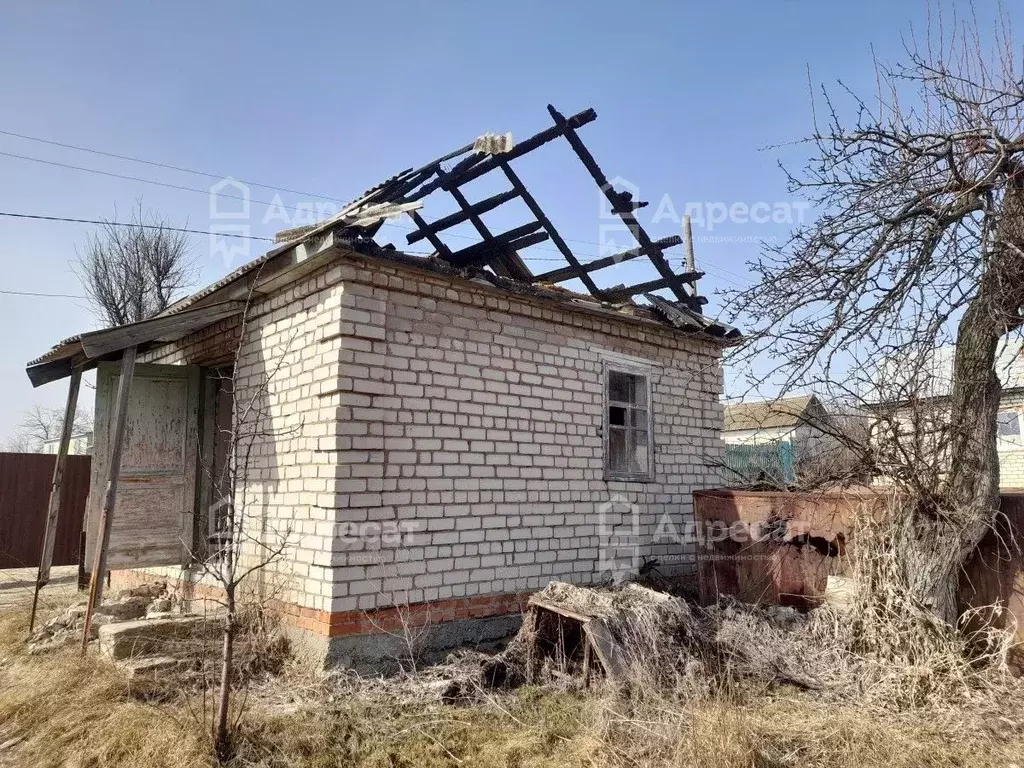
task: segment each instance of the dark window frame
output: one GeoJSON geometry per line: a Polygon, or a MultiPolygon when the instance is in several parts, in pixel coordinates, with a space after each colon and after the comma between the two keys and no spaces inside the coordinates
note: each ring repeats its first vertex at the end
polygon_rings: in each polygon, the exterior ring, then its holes
{"type": "Polygon", "coordinates": [[[1005,410],[1000,410],[997,414],[997,438],[999,443],[1004,446],[1010,445],[1017,446],[1024,446],[1024,425],[1022,425],[1022,415],[1020,411],[1015,409],[1009,409],[1005,410]],[[1017,432],[1008,434],[1003,433],[1001,421],[1004,416],[1011,416],[1016,417],[1017,432]]]}
{"type": "Polygon", "coordinates": [[[654,416],[652,371],[651,367],[622,360],[609,358],[604,360],[603,373],[603,408],[602,423],[604,480],[611,481],[651,483],[655,478],[654,416]],[[646,425],[647,471],[633,471],[613,468],[611,462],[612,458],[611,443],[613,430],[621,430],[625,432],[627,439],[627,446],[632,445],[629,436],[638,429],[630,422],[629,415],[641,410],[646,412],[646,425]],[[611,400],[611,379],[612,373],[622,374],[642,379],[645,396],[645,405],[641,406],[625,401],[611,400]],[[611,407],[625,408],[625,425],[612,425],[611,420],[611,407]]]}

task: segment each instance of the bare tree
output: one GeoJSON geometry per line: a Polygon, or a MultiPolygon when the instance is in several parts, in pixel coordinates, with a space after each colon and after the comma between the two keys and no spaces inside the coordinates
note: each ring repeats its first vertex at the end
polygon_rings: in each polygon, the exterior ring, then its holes
{"type": "Polygon", "coordinates": [[[139,198],[129,223],[106,222],[88,241],[84,253],[80,253],[75,269],[97,316],[103,323],[115,326],[146,319],[166,309],[182,290],[194,282],[195,270],[187,234],[170,226],[168,222],[153,212],[145,210],[139,198]]]}
{"type": "MultiPolygon", "coordinates": [[[[809,198],[819,215],[815,222],[797,228],[786,244],[767,248],[753,267],[760,285],[731,297],[738,320],[752,329],[750,342],[737,359],[750,361],[768,352],[785,363],[771,372],[777,386],[822,386],[882,364],[900,354],[912,368],[925,368],[928,355],[938,345],[955,340],[956,350],[943,420],[949,425],[943,468],[925,483],[912,479],[912,523],[904,549],[907,570],[918,598],[949,620],[955,617],[954,590],[958,571],[998,513],[999,473],[996,446],[1000,383],[995,366],[1000,339],[1024,323],[1024,89],[1007,20],[998,18],[991,43],[984,43],[976,17],[947,24],[937,12],[922,39],[907,43],[905,64],[876,64],[877,93],[865,100],[841,84],[814,106],[815,129],[806,142],[812,156],[801,174],[787,173],[791,191],[809,198]]],[[[879,457],[863,446],[864,458],[877,463],[879,457]]]]}
{"type": "MultiPolygon", "coordinates": [[[[20,452],[38,452],[46,441],[59,438],[63,426],[64,409],[49,408],[36,404],[29,410],[24,412],[14,435],[7,443],[9,450],[20,452]]],[[[93,418],[92,413],[84,409],[78,411],[75,416],[72,434],[81,434],[92,430],[93,418]]]]}
{"type": "Polygon", "coordinates": [[[236,677],[236,646],[244,611],[250,607],[263,608],[270,598],[264,576],[282,561],[291,542],[292,531],[289,525],[275,526],[266,519],[266,510],[261,502],[265,490],[258,467],[261,454],[271,444],[301,430],[301,425],[288,428],[274,428],[270,413],[271,383],[282,367],[287,367],[292,351],[290,341],[273,350],[277,356],[276,362],[260,374],[249,373],[242,387],[234,373],[239,371],[251,301],[251,295],[243,314],[232,374],[218,382],[231,393],[232,412],[229,426],[225,426],[218,438],[226,441],[229,460],[217,473],[213,468],[212,457],[204,457],[204,469],[209,475],[212,487],[220,490],[221,498],[215,498],[209,514],[215,517],[210,528],[215,530],[203,551],[192,552],[192,557],[208,580],[219,588],[217,601],[223,609],[219,680],[211,731],[215,751],[219,760],[226,761],[231,757],[233,731],[238,722],[231,719],[233,691],[244,682],[236,677]],[[260,576],[259,591],[249,581],[260,576]]]}

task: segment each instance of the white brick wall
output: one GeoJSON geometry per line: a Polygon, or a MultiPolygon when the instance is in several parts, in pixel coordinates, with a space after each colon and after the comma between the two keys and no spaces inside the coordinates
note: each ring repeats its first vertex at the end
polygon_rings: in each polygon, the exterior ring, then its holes
{"type": "MultiPolygon", "coordinates": [[[[1024,443],[1017,440],[1000,439],[997,443],[1000,471],[1000,487],[1005,490],[1024,488],[1024,443]]],[[[1021,423],[1024,427],[1024,392],[1012,392],[1002,395],[1000,402],[1000,411],[1016,411],[1021,414],[1021,423]]],[[[942,400],[935,408],[934,413],[923,413],[918,417],[923,420],[927,416],[932,417],[937,425],[944,425],[948,415],[948,405],[942,400]]],[[[899,411],[899,416],[907,426],[905,428],[910,431],[912,418],[910,411],[899,411]]],[[[933,452],[935,444],[933,440],[932,445],[933,452]]]]}
{"type": "MultiPolygon", "coordinates": [[[[1024,445],[1015,445],[1001,440],[998,451],[1000,464],[1000,487],[1006,489],[1019,489],[1024,488],[1024,445]]],[[[1000,403],[1000,410],[1014,410],[1024,414],[1024,393],[1016,393],[1003,396],[1000,403]]]]}
{"type": "MultiPolygon", "coordinates": [[[[376,266],[350,271],[342,301],[341,378],[336,391],[323,393],[323,399],[338,407],[339,431],[320,443],[338,465],[335,505],[340,532],[348,534],[361,523],[383,521],[412,531],[399,546],[380,545],[370,536],[338,546],[331,560],[336,569],[332,612],[477,595],[534,590],[556,577],[586,583],[598,577],[600,506],[618,496],[640,506],[643,537],[648,540],[663,512],[669,513],[677,529],[692,516],[690,491],[717,483],[709,464],[721,459],[721,372],[716,346],[649,326],[645,328],[525,302],[467,282],[456,285],[409,271],[376,266]],[[650,483],[606,482],[603,478],[603,349],[652,361],[656,480],[650,483]]],[[[693,551],[666,543],[656,547],[645,543],[643,553],[692,561],[693,551]]]]}
{"type": "MultiPolygon", "coordinates": [[[[422,601],[534,590],[555,578],[587,583],[598,577],[600,507],[614,498],[626,500],[639,510],[644,555],[657,555],[668,568],[693,560],[691,548],[649,540],[665,512],[677,529],[692,518],[692,490],[718,484],[714,463],[721,461],[721,351],[716,344],[656,326],[533,299],[515,298],[490,286],[452,280],[354,255],[251,307],[236,378],[236,399],[254,402],[276,433],[255,442],[244,507],[258,511],[266,530],[292,529],[290,556],[283,568],[287,601],[318,611],[340,612],[422,601]],[[606,482],[603,478],[603,350],[651,362],[655,451],[653,483],[606,482]]],[[[233,351],[237,330],[227,321],[146,357],[151,362],[208,363],[233,351]]]]}

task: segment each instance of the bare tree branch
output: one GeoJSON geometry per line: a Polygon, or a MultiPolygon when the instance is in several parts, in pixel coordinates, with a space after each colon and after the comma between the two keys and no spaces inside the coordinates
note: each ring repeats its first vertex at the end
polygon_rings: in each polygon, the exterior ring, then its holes
{"type": "Polygon", "coordinates": [[[187,234],[172,230],[165,220],[145,209],[139,198],[128,226],[117,225],[108,221],[88,240],[84,253],[80,253],[75,270],[101,322],[115,326],[146,319],[166,309],[182,291],[195,282],[195,267],[187,234]]]}
{"type": "Polygon", "coordinates": [[[845,387],[850,397],[871,408],[876,422],[871,441],[858,451],[872,469],[899,483],[915,500],[917,541],[907,547],[926,601],[948,619],[954,609],[954,575],[999,511],[999,483],[996,424],[1001,388],[995,368],[999,345],[1024,320],[1024,86],[1007,20],[999,16],[991,46],[983,44],[976,17],[945,26],[940,13],[922,38],[907,42],[904,64],[876,64],[877,92],[869,103],[841,83],[812,100],[814,132],[802,143],[811,157],[801,172],[786,172],[790,191],[809,199],[819,217],[795,230],[785,244],[767,247],[752,267],[759,280],[756,286],[729,296],[735,322],[750,329],[749,343],[735,354],[732,362],[748,369],[750,386],[825,391],[845,387]],[[935,347],[956,342],[948,390],[938,402],[912,386],[921,376],[878,378],[889,361],[897,360],[904,373],[928,372],[935,347]]]}

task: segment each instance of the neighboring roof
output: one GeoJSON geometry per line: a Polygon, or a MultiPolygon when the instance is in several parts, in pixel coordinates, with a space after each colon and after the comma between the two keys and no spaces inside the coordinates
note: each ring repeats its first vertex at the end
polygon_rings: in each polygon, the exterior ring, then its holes
{"type": "Polygon", "coordinates": [[[725,406],[725,431],[753,430],[792,427],[811,421],[819,410],[823,410],[820,402],[814,394],[768,401],[735,403],[725,406]]]}
{"type": "Polygon", "coordinates": [[[486,281],[513,294],[528,295],[615,316],[657,322],[681,333],[698,334],[728,345],[741,339],[738,329],[702,315],[706,300],[696,292],[701,272],[673,272],[664,251],[683,242],[679,235],[652,240],[632,213],[647,204],[634,200],[628,191],[616,191],[577,134],[577,129],[597,119],[593,109],[566,118],[549,105],[553,126],[515,145],[510,135],[487,135],[415,170],[408,169],[375,186],[323,222],[284,233],[292,238],[205,288],[173,304],[156,317],[129,326],[88,333],[65,340],[26,366],[34,386],[68,376],[73,368],[91,368],[101,359],[111,359],[130,347],[172,341],[233,314],[239,314],[251,293],[268,293],[335,258],[354,253],[366,258],[398,261],[436,274],[486,281]],[[511,161],[559,138],[565,138],[638,246],[581,264],[511,166],[511,161]],[[407,213],[418,228],[406,237],[410,244],[425,240],[435,248],[432,256],[408,255],[373,241],[385,219],[407,213]],[[630,285],[599,286],[593,277],[603,270],[633,259],[654,266],[657,278],[630,285]],[[535,221],[492,235],[480,216],[516,199],[527,207],[535,221]],[[567,265],[535,276],[518,252],[549,239],[565,259],[567,265]],[[493,171],[505,178],[512,188],[476,203],[468,202],[459,187],[493,171]],[[428,223],[418,212],[424,198],[440,190],[452,194],[460,210],[428,223]],[[440,238],[453,227],[470,222],[478,232],[481,241],[454,250],[440,238]],[[557,284],[577,280],[589,293],[577,293],[557,284]],[[635,296],[644,296],[646,304],[635,303],[635,296]],[[658,295],[656,291],[669,291],[671,296],[658,295]]]}
{"type": "MultiPolygon", "coordinates": [[[[873,374],[872,381],[864,398],[866,402],[877,406],[905,402],[912,396],[919,399],[945,398],[951,396],[956,346],[949,345],[935,348],[922,356],[910,349],[904,353],[889,356],[878,365],[873,374]]],[[[1024,389],[1024,345],[1020,339],[1004,338],[997,351],[995,369],[1004,392],[1024,389]]]]}

